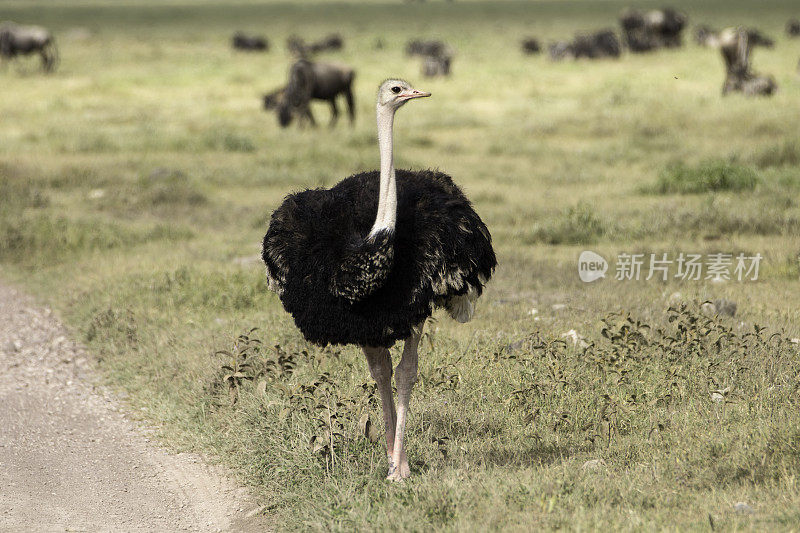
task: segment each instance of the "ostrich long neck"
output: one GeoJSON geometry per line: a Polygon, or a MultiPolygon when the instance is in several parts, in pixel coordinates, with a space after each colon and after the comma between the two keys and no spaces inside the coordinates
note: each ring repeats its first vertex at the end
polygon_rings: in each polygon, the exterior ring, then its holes
{"type": "Polygon", "coordinates": [[[374,235],[382,230],[394,231],[396,219],[397,201],[397,196],[394,165],[393,164],[393,148],[392,143],[394,110],[384,107],[379,104],[377,108],[377,116],[378,136],[380,155],[380,190],[376,220],[369,235],[374,235]]]}

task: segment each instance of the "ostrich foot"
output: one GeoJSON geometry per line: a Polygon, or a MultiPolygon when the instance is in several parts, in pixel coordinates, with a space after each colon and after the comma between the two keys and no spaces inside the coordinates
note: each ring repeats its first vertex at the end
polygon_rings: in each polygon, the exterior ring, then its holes
{"type": "Polygon", "coordinates": [[[410,477],[411,473],[410,472],[410,468],[408,462],[404,459],[397,470],[399,471],[400,475],[403,479],[410,477]]]}
{"type": "Polygon", "coordinates": [[[399,468],[395,468],[393,464],[389,470],[389,472],[386,478],[387,481],[396,482],[403,482],[405,478],[402,476],[399,468]]]}
{"type": "Polygon", "coordinates": [[[410,477],[410,469],[407,461],[404,457],[399,466],[395,465],[390,457],[389,464],[389,469],[388,474],[386,480],[396,482],[401,482],[406,478],[410,477]]]}

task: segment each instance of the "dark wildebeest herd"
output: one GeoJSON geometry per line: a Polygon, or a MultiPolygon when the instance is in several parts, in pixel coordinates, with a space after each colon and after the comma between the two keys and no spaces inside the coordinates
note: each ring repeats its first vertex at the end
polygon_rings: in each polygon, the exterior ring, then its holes
{"type": "MultiPolygon", "coordinates": [[[[353,89],[354,69],[341,63],[318,61],[314,57],[321,52],[340,51],[344,46],[344,39],[339,33],[333,33],[310,43],[295,34],[286,40],[286,48],[296,58],[289,68],[288,79],[285,84],[263,96],[263,109],[275,111],[281,127],[288,127],[296,117],[298,124],[317,125],[309,106],[312,100],[327,101],[331,107],[331,126],[336,124],[339,114],[337,99],[341,95],[346,102],[350,124],[355,120],[353,89]]],[[[620,58],[625,50],[636,54],[683,47],[682,35],[688,21],[687,15],[670,8],[647,10],[625,9],[619,17],[620,33],[611,28],[578,33],[570,40],[550,43],[546,48],[551,60],[620,58]]],[[[722,93],[740,92],[748,96],[771,95],[777,91],[777,84],[773,76],[757,73],[752,66],[752,52],[755,47],[773,48],[775,41],[754,28],[734,27],[718,31],[707,25],[699,25],[694,28],[694,42],[699,45],[720,50],[725,68],[725,77],[722,93]]],[[[57,66],[60,57],[52,34],[44,27],[20,25],[12,22],[1,22],[0,27],[0,60],[4,65],[20,56],[39,55],[43,72],[53,72],[57,66]]],[[[426,77],[450,76],[454,52],[451,46],[440,40],[412,39],[405,46],[406,56],[421,57],[422,75],[426,77]]],[[[231,39],[233,49],[250,52],[267,52],[270,48],[269,40],[262,36],[236,32],[231,39]]],[[[545,48],[537,38],[529,36],[520,42],[524,54],[539,54],[545,48]]],[[[800,37],[800,20],[792,19],[787,22],[785,30],[788,37],[800,37]]],[[[385,45],[381,39],[374,47],[380,49],[385,45]]]]}
{"type": "Polygon", "coordinates": [[[665,8],[643,12],[632,9],[625,10],[620,18],[620,24],[622,28],[625,42],[629,50],[634,53],[641,53],[664,48],[677,48],[682,46],[682,32],[687,22],[687,16],[670,8],[665,8]]]}
{"type": "MultiPolygon", "coordinates": [[[[551,44],[548,49],[551,59],[555,61],[585,58],[595,59],[611,57],[616,58],[621,57],[624,46],[632,53],[643,53],[665,48],[674,48],[682,46],[681,35],[686,23],[686,17],[673,9],[666,8],[647,12],[630,9],[625,10],[620,17],[621,39],[611,27],[588,33],[579,33],[570,41],[559,41],[551,44]]],[[[525,47],[525,42],[523,42],[523,51],[530,53],[525,47]]]]}
{"type": "Polygon", "coordinates": [[[569,59],[589,58],[594,59],[609,57],[619,57],[622,52],[622,47],[618,38],[614,31],[609,29],[606,29],[591,33],[579,33],[570,42],[562,41],[552,43],[549,47],[550,58],[554,61],[569,59]]]}
{"type": "MultiPolygon", "coordinates": [[[[644,53],[667,48],[678,48],[683,45],[682,34],[688,22],[686,15],[671,8],[664,8],[644,12],[633,9],[626,9],[619,18],[621,39],[612,28],[588,33],[579,33],[570,41],[558,41],[548,45],[549,58],[555,62],[567,59],[620,57],[624,47],[632,53],[644,53]]],[[[741,92],[748,96],[770,96],[778,90],[774,77],[757,73],[752,69],[751,58],[753,48],[758,46],[772,48],[775,41],[754,28],[735,27],[717,31],[706,25],[700,25],[695,28],[694,40],[698,45],[720,49],[725,68],[725,78],[722,93],[741,92]]],[[[542,48],[536,37],[527,37],[521,42],[523,54],[538,54],[542,48]]],[[[800,37],[800,20],[792,19],[786,24],[786,32],[789,37],[800,37]]]]}
{"type": "Polygon", "coordinates": [[[296,35],[290,36],[287,40],[287,48],[292,54],[300,58],[308,58],[318,53],[328,51],[337,51],[342,49],[344,45],[344,39],[339,33],[333,33],[321,39],[307,44],[304,39],[296,35]]]}
{"type": "MultiPolygon", "coordinates": [[[[310,101],[315,100],[327,101],[331,107],[331,127],[336,124],[339,114],[337,99],[341,95],[346,102],[350,123],[353,124],[355,117],[354,99],[352,86],[355,75],[354,69],[341,63],[315,61],[314,56],[322,52],[342,50],[345,42],[341,35],[333,33],[315,42],[308,43],[301,37],[293,35],[288,38],[286,45],[290,53],[296,57],[290,68],[287,83],[263,96],[263,109],[276,111],[280,127],[288,127],[296,117],[298,124],[315,126],[316,122],[310,108],[310,101]]],[[[442,41],[417,39],[407,42],[406,55],[422,57],[422,74],[428,77],[450,75],[453,52],[452,48],[442,41]]]]}
{"type": "MultiPolygon", "coordinates": [[[[623,45],[632,53],[643,53],[665,48],[676,48],[682,45],[681,35],[686,23],[686,16],[670,8],[665,8],[646,12],[630,9],[624,10],[619,20],[622,31],[620,38],[614,30],[609,28],[589,33],[579,33],[570,41],[559,41],[551,44],[548,49],[550,57],[554,61],[585,58],[596,59],[609,57],[616,58],[622,55],[623,45]]],[[[523,42],[523,52],[530,53],[526,45],[530,38],[523,42]]]]}

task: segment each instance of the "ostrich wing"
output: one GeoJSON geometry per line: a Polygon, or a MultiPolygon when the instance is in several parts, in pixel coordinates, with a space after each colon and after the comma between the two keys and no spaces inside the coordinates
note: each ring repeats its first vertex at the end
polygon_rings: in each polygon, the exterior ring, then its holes
{"type": "Polygon", "coordinates": [[[365,298],[383,285],[389,275],[394,259],[393,233],[384,231],[365,239],[360,239],[347,247],[342,255],[340,266],[332,278],[330,288],[332,294],[342,297],[352,302],[356,302],[365,298]]]}
{"type": "Polygon", "coordinates": [[[394,262],[394,235],[390,232],[380,232],[365,239],[362,233],[374,215],[371,210],[362,211],[355,206],[373,203],[358,197],[360,193],[369,199],[370,193],[377,196],[377,180],[368,180],[375,181],[372,192],[361,183],[355,183],[354,191],[340,194],[330,190],[308,190],[289,195],[284,202],[272,215],[268,231],[263,240],[262,257],[266,265],[269,288],[281,296],[294,283],[312,287],[315,294],[325,291],[338,298],[343,298],[352,303],[364,299],[383,285],[388,277],[394,262]]]}

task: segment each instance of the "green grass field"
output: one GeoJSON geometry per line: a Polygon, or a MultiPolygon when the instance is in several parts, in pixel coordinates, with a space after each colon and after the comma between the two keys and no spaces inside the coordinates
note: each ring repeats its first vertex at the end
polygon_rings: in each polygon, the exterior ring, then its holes
{"type": "MultiPolygon", "coordinates": [[[[772,99],[721,98],[723,67],[718,52],[687,43],[682,49],[605,61],[551,63],[543,56],[522,56],[518,41],[528,34],[547,41],[613,25],[626,1],[434,2],[345,3],[51,2],[0,3],[0,18],[49,26],[58,38],[62,62],[54,76],[36,74],[33,61],[0,72],[0,274],[50,303],[96,355],[101,373],[143,419],[161,425],[163,441],[177,449],[210,452],[252,485],[278,529],[349,530],[624,529],[628,530],[743,529],[796,531],[800,522],[800,346],[790,340],[800,337],[800,77],[796,72],[800,43],[783,35],[784,21],[800,12],[792,0],[675,2],[697,24],[756,26],[777,39],[775,48],[754,51],[755,70],[773,74],[781,89],[772,99]],[[383,444],[369,439],[382,418],[363,356],[355,347],[319,349],[306,344],[267,286],[257,255],[270,213],[290,190],[326,185],[378,163],[372,98],[381,79],[402,76],[435,96],[406,106],[397,117],[396,162],[400,167],[441,168],[461,184],[493,234],[500,264],[471,324],[459,325],[439,314],[429,323],[420,353],[420,380],[412,397],[408,442],[413,478],[401,486],[386,484],[383,444]],[[356,66],[357,125],[280,130],[275,117],[260,110],[260,94],[283,83],[290,59],[282,43],[291,32],[313,39],[334,30],[344,34],[344,51],[323,56],[356,66]],[[616,281],[612,267],[605,279],[587,285],[577,277],[578,254],[593,249],[614,263],[619,253],[760,253],[764,258],[757,281],[616,281]],[[421,80],[418,60],[403,56],[404,42],[412,37],[440,37],[458,50],[451,79],[421,80]],[[235,54],[228,40],[239,29],[266,34],[273,44],[268,54],[235,54]],[[722,297],[738,303],[736,318],[705,316],[699,304],[722,297]],[[584,349],[561,336],[573,328],[590,345],[584,349]],[[753,513],[735,513],[736,502],[747,502],[753,513]]],[[[328,106],[315,103],[317,121],[327,123],[328,106]]]]}

